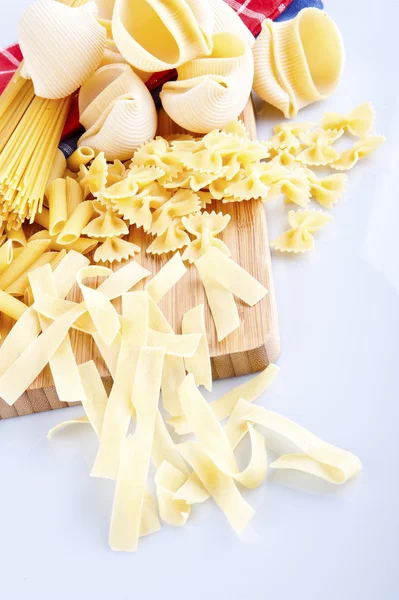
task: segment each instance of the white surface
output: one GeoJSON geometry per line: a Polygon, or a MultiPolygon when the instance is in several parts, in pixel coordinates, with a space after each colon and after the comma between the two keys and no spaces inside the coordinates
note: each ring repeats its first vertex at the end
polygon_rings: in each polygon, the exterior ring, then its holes
{"type": "MultiPolygon", "coordinates": [[[[357,453],[365,466],[360,477],[346,486],[332,489],[307,481],[305,487],[296,480],[271,476],[265,485],[246,496],[258,512],[241,540],[232,533],[223,515],[211,501],[195,509],[186,528],[180,530],[165,526],[159,534],[143,539],[136,555],[114,554],[108,549],[107,540],[113,484],[88,477],[95,450],[94,437],[82,427],[59,434],[51,443],[44,438],[48,429],[59,421],[81,414],[79,407],[0,422],[0,564],[1,600],[93,598],[100,600],[150,599],[203,600],[255,598],[345,600],[397,599],[398,515],[398,341],[399,337],[398,182],[399,125],[397,71],[398,3],[390,0],[379,9],[371,0],[326,0],[327,7],[342,29],[348,59],[340,88],[329,102],[302,112],[301,119],[317,119],[326,108],[345,111],[370,98],[377,111],[377,131],[387,135],[387,142],[377,153],[349,173],[349,190],[334,212],[335,220],[317,238],[315,251],[303,257],[276,256],[273,261],[282,339],[279,379],[262,400],[263,404],[301,423],[326,440],[357,453]]],[[[14,41],[15,19],[27,0],[8,2],[0,24],[0,44],[14,41]]],[[[279,204],[269,214],[271,238],[285,227],[284,207],[279,204]]],[[[237,384],[238,380],[215,383],[214,398],[237,384]]],[[[259,136],[269,136],[269,124],[264,116],[259,121],[259,136]]]]}

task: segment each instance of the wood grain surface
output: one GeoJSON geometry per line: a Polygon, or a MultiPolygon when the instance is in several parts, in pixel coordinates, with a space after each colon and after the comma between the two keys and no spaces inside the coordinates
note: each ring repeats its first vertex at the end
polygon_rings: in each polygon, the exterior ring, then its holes
{"type": "MultiPolygon", "coordinates": [[[[194,266],[190,266],[184,277],[166,296],[160,303],[160,307],[177,333],[181,333],[181,321],[183,313],[197,304],[204,303],[206,307],[206,324],[212,360],[213,379],[219,379],[251,373],[261,370],[278,357],[280,349],[278,325],[265,211],[260,200],[230,204],[214,203],[208,210],[217,210],[231,215],[231,221],[221,236],[231,251],[233,259],[263,284],[270,291],[263,300],[253,307],[247,306],[236,298],[241,323],[240,327],[221,342],[217,341],[215,328],[207,304],[203,287],[194,266]]],[[[71,397],[71,403],[59,402],[48,365],[32,385],[11,408],[0,398],[0,419],[50,410],[76,404],[71,397]]],[[[113,385],[108,371],[91,337],[72,329],[70,335],[78,364],[91,359],[95,361],[108,389],[113,385]]],[[[136,260],[153,273],[158,271],[170,257],[154,257],[146,254],[145,250],[152,239],[140,229],[132,229],[129,239],[139,245],[142,250],[136,260]]],[[[183,131],[171,121],[164,112],[160,110],[158,133],[163,135],[183,131]]],[[[249,101],[242,116],[251,137],[256,139],[256,125],[252,102],[249,101]]],[[[6,317],[0,314],[0,327],[4,337],[13,323],[6,317]]],[[[67,299],[76,301],[82,300],[76,285],[67,299]]],[[[120,300],[115,300],[115,307],[120,310],[120,300]]],[[[143,289],[139,284],[136,289],[143,289]]],[[[116,264],[115,269],[121,266],[116,264]]]]}

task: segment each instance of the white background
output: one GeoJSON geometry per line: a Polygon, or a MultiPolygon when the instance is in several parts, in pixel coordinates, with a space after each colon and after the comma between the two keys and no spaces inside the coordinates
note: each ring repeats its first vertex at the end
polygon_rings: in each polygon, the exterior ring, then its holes
{"type": "MultiPolygon", "coordinates": [[[[344,112],[367,100],[372,100],[377,112],[376,130],[388,138],[384,146],[349,173],[349,190],[334,212],[334,221],[317,236],[315,251],[301,257],[273,256],[282,343],[279,379],[260,401],[266,406],[292,418],[330,442],[353,451],[363,460],[363,474],[345,486],[331,489],[314,481],[273,475],[262,488],[245,495],[258,511],[241,540],[234,535],[220,510],[210,501],[195,508],[186,528],[163,527],[159,533],[142,540],[136,555],[112,553],[106,545],[113,487],[111,482],[88,478],[95,451],[94,436],[83,427],[63,432],[50,442],[45,439],[48,429],[59,421],[82,414],[79,407],[0,422],[0,596],[2,600],[70,599],[123,600],[133,598],[182,600],[264,598],[307,600],[393,600],[398,598],[398,451],[399,227],[399,123],[397,62],[399,9],[395,0],[379,3],[363,0],[326,0],[327,8],[342,30],[347,54],[345,73],[336,94],[327,102],[302,111],[301,118],[316,121],[327,108],[344,112]]],[[[29,0],[16,0],[4,3],[0,25],[0,46],[14,41],[17,16],[29,0]]],[[[281,202],[268,210],[271,238],[279,234],[286,225],[285,208],[281,202]]],[[[271,128],[282,116],[267,111],[258,118],[259,137],[269,137],[271,128]]],[[[217,397],[240,381],[216,382],[213,397],[217,397]]]]}

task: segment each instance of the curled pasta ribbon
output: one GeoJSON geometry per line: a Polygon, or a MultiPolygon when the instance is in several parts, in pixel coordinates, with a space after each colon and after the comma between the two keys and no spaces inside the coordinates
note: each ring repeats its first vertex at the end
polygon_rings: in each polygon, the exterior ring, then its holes
{"type": "Polygon", "coordinates": [[[204,212],[199,214],[191,215],[187,217],[182,217],[182,222],[186,230],[196,238],[188,245],[183,254],[182,259],[187,260],[191,263],[195,262],[199,258],[208,251],[211,247],[215,247],[228,256],[231,254],[226,244],[221,240],[215,237],[226,228],[230,220],[230,215],[223,215],[223,213],[213,213],[204,212]]]}
{"type": "Polygon", "coordinates": [[[185,189],[181,189],[174,193],[172,197],[155,211],[152,216],[152,224],[149,231],[151,234],[161,236],[172,224],[174,218],[191,214],[197,212],[200,208],[199,196],[192,191],[185,189]]]}
{"type": "Polygon", "coordinates": [[[235,482],[239,482],[246,487],[251,488],[259,486],[265,479],[267,470],[267,456],[263,436],[249,426],[252,450],[250,461],[246,469],[240,471],[237,465],[233,451],[229,441],[213,412],[195,385],[193,376],[188,374],[179,390],[179,397],[185,414],[199,441],[195,442],[187,442],[178,446],[179,450],[190,465],[206,489],[226,515],[234,529],[240,533],[254,513],[253,509],[245,502],[238,490],[235,482]]]}
{"type": "Polygon", "coordinates": [[[116,236],[111,237],[107,237],[101,245],[97,247],[93,257],[94,262],[107,262],[111,263],[116,262],[120,262],[123,260],[127,260],[130,258],[134,258],[136,254],[140,252],[140,246],[116,236]]]}
{"type": "Polygon", "coordinates": [[[95,152],[104,152],[105,157],[109,160],[119,159],[125,160],[131,157],[135,149],[155,135],[157,124],[157,118],[156,109],[150,93],[145,85],[127,64],[112,64],[101,67],[83,84],[79,93],[80,122],[86,127],[86,132],[80,137],[78,145],[91,147],[95,152]]]}
{"type": "Polygon", "coordinates": [[[288,214],[288,219],[291,229],[280,236],[271,242],[271,246],[278,250],[285,252],[302,253],[313,249],[314,243],[313,233],[321,228],[328,222],[332,220],[332,217],[316,210],[306,211],[299,210],[295,211],[291,210],[288,214]]]}
{"type": "Polygon", "coordinates": [[[119,51],[128,62],[141,71],[153,72],[171,69],[189,61],[200,55],[208,55],[212,49],[212,40],[213,18],[209,5],[199,0],[171,0],[166,3],[153,0],[145,0],[134,6],[130,0],[116,0],[113,14],[112,29],[114,40],[119,51]]]}
{"type": "Polygon", "coordinates": [[[347,185],[347,177],[344,173],[334,174],[318,180],[317,176],[308,168],[306,172],[309,180],[311,195],[317,202],[326,208],[332,208],[342,197],[347,185]]]}
{"type": "Polygon", "coordinates": [[[321,122],[321,126],[323,129],[336,130],[344,130],[357,137],[363,138],[368,134],[374,122],[375,116],[374,110],[371,102],[367,102],[358,106],[346,115],[334,112],[328,112],[324,114],[321,122]]]}
{"type": "Polygon", "coordinates": [[[82,293],[85,302],[86,308],[98,332],[106,345],[109,347],[120,329],[120,324],[117,312],[105,294],[98,289],[94,289],[89,287],[82,282],[89,277],[108,277],[112,275],[112,271],[107,268],[99,266],[89,266],[81,269],[77,275],[77,282],[82,293]]]}
{"type": "Polygon", "coordinates": [[[365,157],[376,149],[385,142],[385,137],[378,135],[364,138],[357,141],[350,149],[342,151],[334,162],[329,166],[336,170],[348,170],[354,167],[358,161],[365,157]]]}
{"type": "Polygon", "coordinates": [[[318,9],[312,8],[305,8],[293,19],[283,22],[276,22],[266,19],[262,24],[262,31],[257,39],[253,48],[255,67],[254,89],[261,98],[283,112],[286,118],[293,118],[301,108],[316,101],[327,98],[335,89],[340,79],[344,60],[343,43],[338,28],[330,17],[318,9]]]}
{"type": "Polygon", "coordinates": [[[159,512],[161,519],[169,524],[176,526],[184,526],[191,512],[191,506],[185,499],[176,499],[175,495],[187,480],[187,475],[164,460],[157,470],[154,477],[159,508],[159,512]]]}
{"type": "Polygon", "coordinates": [[[205,133],[224,126],[233,119],[237,118],[244,108],[247,102],[252,88],[253,74],[253,60],[251,51],[247,44],[234,34],[228,33],[213,34],[213,52],[207,57],[194,59],[178,68],[178,79],[174,82],[169,82],[164,85],[160,95],[163,106],[168,115],[179,125],[190,131],[205,133]]]}
{"type": "MultiPolygon", "coordinates": [[[[219,398],[210,402],[209,406],[219,421],[231,416],[240,399],[244,397],[247,402],[252,402],[259,398],[272,383],[278,375],[279,369],[276,365],[270,364],[267,368],[246,382],[234,388],[219,398]]],[[[184,435],[193,432],[192,427],[185,416],[181,415],[168,420],[168,423],[173,426],[176,432],[180,435],[184,435]]]]}
{"type": "Polygon", "coordinates": [[[334,446],[322,440],[301,426],[286,418],[276,413],[259,406],[252,405],[241,399],[225,428],[225,433],[233,448],[243,436],[246,430],[245,423],[258,424],[286,439],[297,446],[301,453],[297,454],[286,454],[281,456],[269,466],[274,469],[295,469],[319,477],[333,484],[342,484],[358,474],[361,470],[361,463],[358,457],[352,453],[334,446]]]}
{"type": "Polygon", "coordinates": [[[91,75],[101,62],[104,52],[106,40],[106,31],[96,20],[97,10],[94,2],[88,2],[82,6],[76,8],[68,7],[61,3],[55,3],[50,0],[38,0],[23,12],[18,24],[18,39],[24,58],[24,65],[23,70],[24,76],[32,79],[36,96],[53,99],[63,98],[70,95],[82,85],[91,75]]]}
{"type": "Polygon", "coordinates": [[[92,203],[94,209],[99,216],[94,219],[86,225],[86,227],[82,230],[82,234],[92,238],[110,238],[116,236],[128,235],[129,231],[127,224],[111,209],[107,209],[106,207],[102,206],[100,202],[95,201],[92,203]]]}
{"type": "Polygon", "coordinates": [[[300,135],[301,141],[308,146],[296,155],[296,160],[305,165],[316,166],[321,166],[330,165],[337,160],[340,156],[339,152],[331,145],[342,136],[343,132],[344,131],[328,130],[319,129],[308,133],[301,133],[300,135]]]}
{"type": "Polygon", "coordinates": [[[188,373],[192,373],[196,386],[204,385],[208,391],[212,391],[212,370],[205,323],[204,310],[204,304],[195,307],[184,313],[182,320],[182,334],[188,334],[199,333],[201,336],[197,349],[193,357],[185,357],[185,367],[188,373]]]}

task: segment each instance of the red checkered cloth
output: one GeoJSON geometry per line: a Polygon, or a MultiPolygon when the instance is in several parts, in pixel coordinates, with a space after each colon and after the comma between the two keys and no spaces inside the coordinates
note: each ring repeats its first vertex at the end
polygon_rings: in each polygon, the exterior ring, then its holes
{"type": "MultiPolygon", "coordinates": [[[[262,21],[266,18],[275,19],[291,4],[292,0],[224,0],[241,18],[250,31],[256,36],[260,33],[262,21]]],[[[14,45],[0,51],[0,94],[1,94],[18,67],[22,59],[22,55],[20,50],[18,44],[14,45]]],[[[176,77],[176,70],[171,70],[153,74],[146,83],[149,90],[155,90],[167,81],[176,77]]],[[[74,98],[63,134],[63,138],[75,131],[80,127],[78,116],[77,98],[74,98]]]]}

